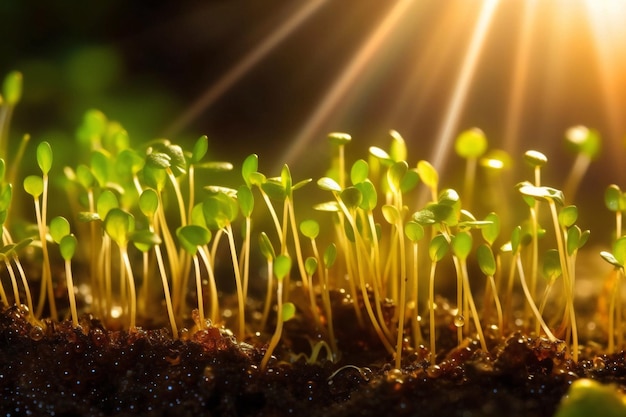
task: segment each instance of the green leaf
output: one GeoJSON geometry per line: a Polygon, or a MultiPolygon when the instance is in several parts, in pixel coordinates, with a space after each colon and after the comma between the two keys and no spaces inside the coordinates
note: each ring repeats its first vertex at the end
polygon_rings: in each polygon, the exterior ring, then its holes
{"type": "Polygon", "coordinates": [[[201,135],[196,141],[192,150],[191,156],[191,160],[193,164],[197,163],[204,158],[208,150],[208,137],[205,135],[201,135]]]}
{"type": "Polygon", "coordinates": [[[77,241],[76,237],[72,234],[65,235],[58,243],[61,255],[65,261],[72,260],[70,259],[74,256],[77,245],[77,241]]]}
{"type": "Polygon", "coordinates": [[[12,185],[7,183],[8,184],[4,184],[0,185],[0,211],[6,211],[10,208],[12,197],[12,185]]]}
{"type": "Polygon", "coordinates": [[[224,193],[219,193],[209,196],[203,203],[203,212],[207,226],[211,229],[219,230],[229,225],[236,219],[239,208],[236,200],[224,193]]]}
{"type": "Polygon", "coordinates": [[[359,159],[352,165],[351,172],[351,183],[354,185],[361,183],[367,179],[369,174],[369,166],[367,162],[363,159],[359,159]]]}
{"type": "Polygon", "coordinates": [[[417,171],[421,180],[424,184],[430,188],[436,188],[438,185],[439,176],[436,170],[429,162],[424,160],[420,160],[417,165],[417,171]]]}
{"type": "Polygon", "coordinates": [[[474,128],[463,131],[457,138],[455,144],[455,152],[461,157],[467,159],[480,157],[486,152],[488,144],[486,137],[483,131],[477,128],[474,128]]]}
{"type": "Polygon", "coordinates": [[[331,243],[326,249],[323,256],[323,260],[324,262],[325,268],[330,269],[334,264],[336,260],[337,254],[337,248],[335,244],[331,243]]]}
{"type": "Polygon", "coordinates": [[[390,205],[384,205],[381,209],[383,216],[387,222],[393,225],[397,225],[402,221],[401,216],[396,206],[390,205]]]}
{"type": "Polygon", "coordinates": [[[338,193],[341,192],[341,188],[339,184],[333,179],[329,177],[322,177],[317,181],[317,185],[323,190],[327,191],[336,192],[338,193]]]}
{"type": "Polygon", "coordinates": [[[406,193],[410,191],[416,187],[419,182],[419,175],[416,169],[409,169],[405,174],[401,181],[400,188],[402,193],[406,193]]]}
{"type": "Polygon", "coordinates": [[[296,310],[295,306],[292,302],[287,302],[282,305],[282,314],[281,312],[282,320],[285,322],[291,319],[295,316],[296,310]]]}
{"type": "Polygon", "coordinates": [[[560,260],[560,256],[557,249],[550,249],[544,254],[543,259],[543,265],[542,269],[543,275],[547,278],[551,280],[556,278],[562,274],[561,264],[560,260]]]}
{"type": "Polygon", "coordinates": [[[188,225],[177,228],[176,234],[183,249],[191,255],[195,255],[199,246],[205,246],[211,239],[211,232],[207,229],[203,227],[195,225],[188,225]]]}
{"type": "Polygon", "coordinates": [[[404,228],[405,234],[408,239],[414,243],[415,243],[423,238],[425,233],[424,229],[422,225],[414,221],[408,221],[404,228]]]}
{"type": "Polygon", "coordinates": [[[374,210],[377,204],[377,192],[375,187],[371,181],[368,179],[353,186],[361,192],[362,198],[360,208],[368,212],[374,210]]]}
{"type": "Polygon", "coordinates": [[[284,190],[287,197],[291,197],[292,195],[292,177],[289,168],[287,164],[285,164],[281,170],[281,184],[284,190]]]}
{"type": "Polygon", "coordinates": [[[626,264],[626,236],[623,236],[616,240],[614,244],[613,245],[613,254],[619,263],[622,266],[626,264]]]}
{"type": "Polygon", "coordinates": [[[563,192],[557,189],[543,186],[537,187],[528,183],[524,183],[518,187],[519,192],[523,195],[536,199],[546,201],[554,201],[559,204],[564,204],[564,197],[563,192]]]}
{"type": "Polygon", "coordinates": [[[6,75],[4,79],[2,93],[4,100],[9,106],[13,107],[18,104],[20,100],[22,95],[23,81],[23,77],[21,72],[17,71],[12,71],[6,75]]]}
{"type": "Polygon", "coordinates": [[[402,181],[405,175],[408,170],[408,164],[404,161],[399,161],[390,166],[387,172],[387,181],[390,188],[392,192],[396,194],[401,193],[401,187],[402,181]]]}
{"type": "Polygon", "coordinates": [[[405,141],[398,131],[391,129],[389,133],[392,139],[389,154],[392,160],[396,162],[405,161],[408,155],[407,147],[405,141]]]}
{"type": "Polygon", "coordinates": [[[31,175],[24,178],[23,185],[26,192],[35,198],[39,198],[43,192],[43,180],[40,176],[31,175]]]}
{"type": "Polygon", "coordinates": [[[626,200],[623,193],[618,185],[613,184],[608,186],[605,192],[604,197],[605,204],[608,209],[613,212],[624,211],[626,210],[626,200]]]}
{"type": "Polygon", "coordinates": [[[362,199],[362,195],[358,188],[351,186],[343,190],[340,195],[341,201],[349,208],[356,208],[361,205],[362,199]]]}
{"type": "Polygon", "coordinates": [[[578,210],[576,206],[570,205],[571,206],[566,206],[562,208],[558,214],[558,220],[559,224],[563,227],[568,228],[575,224],[578,216],[578,210]]]}
{"type": "Polygon", "coordinates": [[[77,182],[86,190],[90,190],[93,186],[95,178],[92,173],[89,167],[83,164],[77,166],[75,174],[77,182]]]}
{"type": "Polygon", "coordinates": [[[602,384],[591,379],[585,378],[581,378],[572,383],[567,393],[562,399],[554,417],[584,417],[598,415],[605,417],[621,417],[626,415],[626,400],[618,387],[612,384],[602,384]]]}
{"type": "Polygon", "coordinates": [[[164,152],[153,151],[146,155],[146,165],[153,168],[164,169],[171,167],[171,156],[164,152]]]}
{"type": "Polygon", "coordinates": [[[196,168],[199,168],[215,172],[225,172],[231,171],[235,168],[232,163],[225,161],[209,161],[201,163],[195,164],[196,168]]]}
{"type": "Polygon", "coordinates": [[[479,245],[476,251],[476,258],[479,266],[483,274],[490,277],[494,276],[496,272],[496,263],[494,255],[492,250],[490,246],[484,243],[479,245]]]}
{"type": "Polygon", "coordinates": [[[607,262],[617,268],[623,268],[623,264],[622,264],[616,259],[614,255],[609,252],[605,251],[600,251],[600,256],[607,262]]]}
{"type": "Polygon", "coordinates": [[[314,257],[308,257],[305,261],[305,270],[308,276],[312,276],[316,273],[318,266],[318,262],[316,258],[314,257]]]}
{"type": "Polygon", "coordinates": [[[101,219],[105,219],[111,209],[119,207],[119,203],[117,197],[112,191],[108,190],[104,190],[100,195],[97,200],[96,205],[96,210],[100,218],[101,219]]]}
{"type": "Polygon", "coordinates": [[[262,190],[272,199],[283,202],[287,196],[284,186],[273,178],[271,178],[264,182],[261,186],[262,190]]]}
{"type": "Polygon", "coordinates": [[[51,147],[49,143],[44,141],[40,143],[37,147],[36,155],[38,164],[43,174],[46,175],[48,174],[51,168],[53,160],[53,155],[51,147]]]}
{"type": "Polygon", "coordinates": [[[581,229],[577,226],[573,226],[568,229],[566,233],[567,237],[567,252],[570,257],[573,253],[578,250],[582,233],[581,229]]]}
{"type": "Polygon", "coordinates": [[[384,165],[389,165],[394,162],[393,160],[387,152],[380,148],[375,146],[373,146],[369,148],[369,153],[374,157],[381,161],[384,165]]]}
{"type": "Polygon", "coordinates": [[[107,214],[104,221],[105,232],[121,247],[126,247],[129,239],[129,235],[134,229],[134,218],[130,213],[118,208],[112,208],[107,214]]]}
{"type": "Polygon", "coordinates": [[[292,191],[298,190],[307,184],[308,184],[313,181],[311,180],[313,179],[309,178],[300,181],[292,185],[292,191]]]}
{"type": "Polygon", "coordinates": [[[138,204],[141,211],[144,215],[150,219],[154,216],[159,206],[159,200],[157,192],[151,188],[147,188],[140,195],[138,204]]]}
{"type": "Polygon", "coordinates": [[[70,225],[68,220],[61,216],[58,216],[53,218],[50,222],[49,227],[50,236],[52,237],[53,241],[59,244],[62,238],[70,234],[70,225]]]}
{"type": "Polygon", "coordinates": [[[451,244],[453,252],[457,258],[462,261],[465,261],[469,255],[472,249],[473,242],[472,235],[467,232],[460,232],[452,237],[451,244]]]}
{"type": "Polygon", "coordinates": [[[318,235],[320,230],[319,223],[312,219],[308,219],[300,222],[300,232],[305,236],[310,239],[315,239],[318,235]]]}
{"type": "Polygon", "coordinates": [[[448,253],[449,245],[444,235],[438,234],[431,241],[429,245],[429,256],[432,262],[438,262],[442,260],[444,256],[448,253]]]}
{"type": "Polygon", "coordinates": [[[254,208],[254,198],[251,189],[246,185],[241,185],[237,191],[237,200],[241,209],[243,216],[247,218],[251,216],[254,208]]]}
{"type": "Polygon", "coordinates": [[[500,218],[496,213],[492,212],[485,217],[485,221],[490,222],[490,224],[482,228],[481,229],[482,236],[489,245],[493,245],[498,236],[500,232],[500,218]]]}
{"type": "Polygon", "coordinates": [[[522,230],[521,226],[518,225],[513,229],[511,239],[511,249],[513,253],[517,253],[520,248],[520,246],[522,239],[522,230]]]}
{"type": "Polygon", "coordinates": [[[546,165],[548,161],[547,157],[542,153],[538,151],[532,150],[528,150],[524,155],[524,160],[533,167],[542,167],[546,165]]]}
{"type": "Polygon", "coordinates": [[[265,232],[261,232],[259,236],[259,247],[262,254],[267,261],[271,261],[276,258],[275,252],[273,246],[270,241],[269,238],[265,232]]]}
{"type": "Polygon", "coordinates": [[[252,185],[261,186],[267,181],[266,176],[263,174],[259,172],[253,172],[249,174],[249,180],[252,185]]]}
{"type": "Polygon", "coordinates": [[[153,247],[162,243],[161,239],[158,234],[150,230],[145,229],[143,230],[136,230],[129,233],[129,239],[137,249],[143,252],[147,252],[153,247]]]}
{"type": "Polygon", "coordinates": [[[101,188],[105,187],[110,177],[109,172],[109,156],[104,151],[100,150],[96,150],[91,153],[90,159],[91,171],[93,175],[101,188]]]}
{"type": "Polygon", "coordinates": [[[277,256],[274,262],[274,274],[279,281],[283,280],[289,273],[291,269],[291,259],[288,255],[282,254],[277,256]]]}
{"type": "Polygon", "coordinates": [[[247,185],[250,187],[255,184],[252,178],[254,173],[258,172],[258,155],[252,154],[247,157],[242,164],[241,173],[242,171],[242,176],[247,185]]]}
{"type": "Polygon", "coordinates": [[[582,154],[591,159],[595,159],[599,155],[601,146],[601,138],[599,132],[594,129],[590,129],[584,126],[575,126],[568,129],[565,134],[566,142],[568,148],[577,153],[582,154]]]}
{"type": "Polygon", "coordinates": [[[332,143],[339,146],[344,145],[350,142],[352,138],[349,134],[341,132],[332,132],[328,134],[328,140],[332,143]]]}

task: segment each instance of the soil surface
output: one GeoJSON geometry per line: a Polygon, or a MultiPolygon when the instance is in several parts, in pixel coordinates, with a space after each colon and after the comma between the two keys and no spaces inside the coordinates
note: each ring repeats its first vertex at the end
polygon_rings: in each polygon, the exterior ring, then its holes
{"type": "Polygon", "coordinates": [[[212,328],[196,332],[182,340],[173,340],[167,330],[109,331],[95,318],[84,316],[79,329],[73,329],[69,320],[60,323],[44,322],[44,326],[32,325],[23,311],[14,306],[0,313],[0,414],[8,416],[42,415],[85,416],[379,416],[385,415],[402,416],[432,415],[443,416],[551,416],[571,383],[578,378],[585,377],[626,386],[625,354],[595,355],[586,347],[578,363],[573,362],[564,343],[514,334],[500,341],[491,340],[488,354],[480,350],[477,342],[468,339],[461,346],[443,347],[438,366],[430,366],[427,349],[410,352],[404,357],[402,371],[394,370],[390,359],[367,337],[357,337],[353,326],[337,332],[339,340],[352,340],[344,345],[343,360],[336,365],[327,360],[308,365],[303,358],[291,363],[271,360],[267,369],[258,369],[266,348],[237,342],[228,331],[212,328]],[[385,358],[376,363],[374,357],[385,358]]]}

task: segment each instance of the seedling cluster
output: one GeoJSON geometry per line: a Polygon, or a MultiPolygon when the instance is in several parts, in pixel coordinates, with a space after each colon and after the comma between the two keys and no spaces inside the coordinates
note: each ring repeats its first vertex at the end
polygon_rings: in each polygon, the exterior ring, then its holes
{"type": "MultiPolygon", "coordinates": [[[[483,190],[476,190],[476,174],[482,168],[497,176],[504,160],[489,153],[486,135],[478,128],[460,132],[454,149],[467,163],[463,193],[440,186],[438,170],[425,160],[409,163],[407,146],[399,132],[391,131],[389,148],[371,147],[366,158],[348,162],[345,150],[352,138],[344,132],[328,135],[333,154],[327,173],[317,180],[294,180],[287,164],[275,176],[260,172],[258,155],[250,155],[240,164],[241,186],[228,188],[215,182],[216,172],[236,170],[232,163],[207,161],[209,139],[203,135],[189,149],[164,138],[133,147],[125,129],[96,109],[87,112],[77,134],[77,150],[86,157],[73,166],[55,167],[53,143],[40,142],[36,155],[40,173],[18,181],[27,135],[15,155],[8,155],[7,141],[10,117],[21,96],[21,75],[15,71],[5,78],[0,121],[0,221],[2,225],[2,254],[7,273],[0,286],[2,306],[24,305],[34,326],[45,326],[45,316],[53,320],[71,318],[73,326],[80,327],[80,315],[89,311],[108,325],[136,331],[138,327],[168,321],[174,339],[211,326],[229,325],[240,342],[256,333],[267,334],[266,354],[259,366],[267,368],[285,330],[282,324],[300,314],[312,318],[317,335],[309,359],[316,360],[324,348],[330,361],[340,360],[342,341],[335,337],[333,294],[340,293],[352,307],[356,327],[374,334],[399,371],[408,351],[425,351],[433,368],[442,355],[437,345],[445,300],[438,295],[452,287],[451,316],[459,346],[470,337],[487,353],[494,342],[519,329],[554,341],[564,339],[575,362],[581,350],[575,303],[576,257],[591,233],[576,226],[578,211],[563,191],[542,184],[541,173],[548,161],[546,156],[532,149],[523,155],[533,175],[515,187],[526,218],[506,232],[497,213],[473,214],[483,190]],[[18,227],[17,213],[10,213],[13,196],[32,196],[35,228],[18,227]],[[298,212],[306,202],[299,189],[317,187],[325,192],[328,200],[315,204],[316,218],[302,218],[298,212]],[[70,210],[62,217],[48,218],[50,186],[66,189],[70,210]],[[235,301],[228,301],[220,287],[226,277],[216,276],[216,265],[227,262],[234,283],[235,301]],[[41,277],[27,278],[18,256],[41,262],[41,277]],[[264,294],[256,304],[249,303],[251,280],[264,280],[264,294]],[[65,280],[59,279],[52,264],[59,254],[64,262],[65,280]],[[59,289],[65,289],[68,308],[59,309],[59,289]],[[418,195],[426,188],[430,200],[420,205],[418,195]],[[254,225],[269,223],[269,230],[258,230],[254,225]],[[81,276],[71,273],[79,265],[81,276]]],[[[613,249],[600,254],[614,269],[604,343],[608,352],[624,348],[623,313],[620,289],[626,263],[626,237],[622,237],[621,213],[626,210],[626,194],[613,184],[606,191],[606,207],[615,214],[616,229],[613,249]]],[[[578,126],[566,134],[579,156],[567,186],[573,195],[584,170],[600,149],[597,132],[578,126]]]]}

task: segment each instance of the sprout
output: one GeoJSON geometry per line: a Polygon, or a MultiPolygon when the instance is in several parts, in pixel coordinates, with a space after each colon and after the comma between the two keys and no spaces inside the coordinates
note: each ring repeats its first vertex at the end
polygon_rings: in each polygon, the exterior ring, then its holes
{"type": "Polygon", "coordinates": [[[599,132],[594,129],[590,129],[584,126],[575,126],[568,129],[565,133],[566,144],[569,149],[576,153],[576,159],[565,182],[564,188],[566,195],[573,199],[575,196],[581,181],[591,162],[599,155],[601,146],[601,140],[599,132]]]}
{"type": "Polygon", "coordinates": [[[479,158],[486,152],[488,144],[486,137],[483,131],[477,128],[472,128],[461,133],[457,138],[455,144],[455,150],[458,155],[466,160],[464,195],[467,207],[471,208],[472,204],[477,163],[479,158]]]}
{"type": "Polygon", "coordinates": [[[275,259],[273,271],[277,281],[277,322],[275,331],[270,341],[270,343],[262,360],[260,366],[263,371],[266,368],[274,350],[278,344],[282,334],[283,322],[292,318],[295,312],[295,308],[292,303],[283,303],[283,279],[289,274],[291,267],[291,260],[289,256],[285,255],[280,255],[275,259]]]}

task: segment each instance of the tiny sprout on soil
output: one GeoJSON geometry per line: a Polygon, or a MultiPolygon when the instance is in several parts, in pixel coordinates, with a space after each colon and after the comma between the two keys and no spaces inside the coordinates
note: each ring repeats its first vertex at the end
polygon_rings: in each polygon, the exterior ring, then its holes
{"type": "MultiPolygon", "coordinates": [[[[143,326],[162,326],[168,322],[173,338],[180,338],[188,325],[197,333],[213,327],[232,326],[238,340],[268,343],[260,367],[265,370],[274,354],[285,357],[280,341],[292,337],[288,319],[306,317],[314,361],[324,347],[331,361],[351,361],[341,352],[350,342],[336,330],[338,313],[352,324],[396,371],[402,370],[411,352],[430,365],[436,365],[452,344],[465,347],[470,339],[486,356],[499,341],[517,331],[566,342],[574,362],[582,351],[575,302],[577,255],[591,233],[578,227],[578,209],[566,202],[574,193],[582,173],[599,150],[598,132],[578,126],[566,134],[569,143],[577,146],[578,161],[564,191],[542,184],[541,172],[549,166],[547,156],[530,149],[522,158],[533,168],[533,180],[518,184],[519,207],[502,208],[511,219],[521,212],[521,220],[509,230],[501,230],[503,221],[480,197],[491,190],[474,185],[477,171],[484,168],[495,179],[507,157],[489,152],[486,134],[477,128],[461,132],[454,148],[467,165],[463,193],[441,185],[438,170],[426,160],[408,161],[408,147],[400,133],[391,130],[389,148],[371,147],[364,160],[346,161],[346,147],[353,143],[350,134],[335,132],[328,136],[333,155],[326,173],[313,184],[311,179],[293,181],[291,167],[284,165],[276,177],[261,173],[256,153],[241,161],[241,184],[233,188],[222,185],[220,172],[234,170],[232,163],[210,161],[209,139],[203,135],[188,148],[163,138],[134,146],[123,127],[95,109],[87,112],[77,134],[78,153],[85,156],[71,168],[53,165],[54,142],[40,142],[35,158],[42,175],[26,175],[19,190],[12,186],[14,167],[6,167],[9,120],[21,94],[21,75],[12,72],[5,80],[0,135],[0,220],[3,240],[0,251],[9,275],[0,282],[0,300],[4,308],[26,301],[30,321],[69,319],[79,329],[82,315],[93,312],[106,326],[134,331],[143,326]],[[70,210],[48,221],[50,187],[58,187],[57,178],[64,178],[70,210]],[[13,199],[31,196],[33,205],[33,227],[21,227],[15,216],[8,215],[13,199]],[[36,283],[25,274],[19,258],[25,255],[29,261],[41,257],[40,283],[34,293],[39,299],[34,309],[30,286],[36,283]],[[300,189],[316,186],[326,193],[327,200],[313,204],[300,189]],[[64,263],[65,280],[57,278],[52,267],[58,252],[64,263]],[[415,195],[425,188],[431,200],[418,208],[415,195]],[[540,226],[546,204],[552,228],[545,230],[540,226]],[[307,219],[299,216],[306,203],[317,209],[307,219]],[[228,283],[234,283],[234,298],[227,295],[228,283]],[[265,215],[269,230],[259,230],[265,215]],[[59,251],[50,251],[51,242],[57,243],[59,251]],[[88,286],[87,293],[75,290],[78,286],[88,286]],[[457,338],[437,339],[443,333],[457,338]]],[[[606,330],[606,351],[624,349],[621,285],[626,261],[626,237],[622,237],[622,214],[626,209],[626,197],[617,185],[609,185],[605,194],[605,205],[615,216],[615,234],[611,250],[600,253],[614,270],[606,330]]],[[[17,156],[29,142],[24,140],[17,156]]]]}

